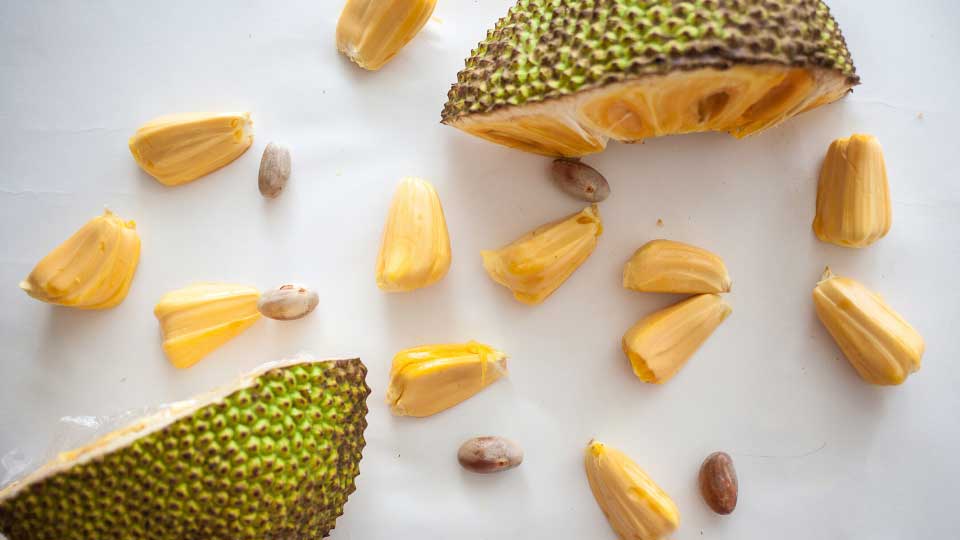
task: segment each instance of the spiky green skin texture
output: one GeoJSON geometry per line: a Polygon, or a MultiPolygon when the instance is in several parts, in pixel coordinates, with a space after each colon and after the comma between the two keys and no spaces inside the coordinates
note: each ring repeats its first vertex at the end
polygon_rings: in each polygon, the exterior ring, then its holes
{"type": "Polygon", "coordinates": [[[819,0],[520,0],[473,51],[450,91],[441,117],[444,124],[466,115],[491,112],[501,108],[543,101],[639,77],[707,67],[723,69],[739,64],[767,63],[803,67],[822,67],[844,74],[851,86],[859,81],[843,36],[827,6],[819,0]]]}
{"type": "Polygon", "coordinates": [[[252,386],[240,390],[122,448],[25,487],[11,499],[0,502],[0,530],[11,540],[300,540],[324,538],[332,528],[354,486],[363,447],[369,389],[365,383],[366,367],[358,360],[298,364],[272,369],[255,379],[252,386]]]}

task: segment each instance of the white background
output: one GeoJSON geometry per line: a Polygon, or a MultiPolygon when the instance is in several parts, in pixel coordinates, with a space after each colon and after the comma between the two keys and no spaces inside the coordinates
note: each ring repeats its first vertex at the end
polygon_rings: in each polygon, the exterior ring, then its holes
{"type": "Polygon", "coordinates": [[[442,0],[421,35],[379,73],[363,72],[338,55],[332,42],[340,0],[265,2],[208,1],[116,2],[2,2],[0,22],[0,454],[17,447],[33,459],[48,453],[62,415],[103,415],[184,398],[221,384],[256,365],[304,350],[323,356],[361,356],[369,367],[370,411],[362,473],[333,539],[614,539],[590,493],[581,467],[582,449],[593,436],[630,454],[676,500],[683,517],[676,539],[954,538],[960,525],[955,484],[960,474],[958,292],[960,184],[957,180],[960,6],[947,1],[830,1],[864,83],[849,97],[745,141],[714,133],[664,138],[633,146],[615,145],[588,160],[611,181],[613,195],[600,207],[606,229],[594,254],[553,297],[539,307],[522,306],[484,274],[479,253],[582,206],[550,185],[547,159],[496,146],[438,124],[446,92],[469,52],[512,0],[442,0]],[[695,243],[723,255],[734,279],[733,314],[675,378],[663,387],[643,384],[633,376],[619,348],[622,333],[643,316],[679,298],[622,290],[621,265],[641,243],[660,237],[695,243]],[[294,279],[317,287],[322,303],[311,317],[293,324],[264,320],[189,370],[177,371],[164,359],[152,306],[163,293],[199,280],[234,281],[269,288],[294,279]],[[810,292],[825,264],[876,289],[926,337],[924,368],[898,388],[871,387],[858,378],[814,316],[810,292]],[[16,286],[38,260],[106,206],[138,224],[143,254],[129,297],[115,309],[91,312],[49,306],[28,298],[16,286]],[[875,134],[885,149],[893,199],[894,228],[880,243],[859,252],[819,243],[810,232],[818,167],[830,141],[857,131],[875,134]],[[510,377],[448,412],[426,419],[393,419],[383,402],[391,356],[406,346],[470,339],[488,342],[511,355],[510,377]],[[188,185],[167,189],[136,168],[126,142],[138,125],[162,113],[251,110],[257,136],[250,151],[221,171],[188,185]],[[393,189],[402,175],[421,175],[436,184],[446,211],[454,251],[451,273],[438,285],[409,294],[387,295],[376,289],[373,273],[383,223],[393,189]],[[521,469],[482,478],[460,470],[454,457],[461,440],[484,433],[515,437],[527,450],[521,469]],[[699,498],[694,480],[702,458],[715,449],[730,452],[740,473],[741,503],[731,517],[714,517],[699,498]],[[263,200],[255,187],[260,154],[273,139],[292,147],[293,173],[288,189],[275,201],[263,200]]]}

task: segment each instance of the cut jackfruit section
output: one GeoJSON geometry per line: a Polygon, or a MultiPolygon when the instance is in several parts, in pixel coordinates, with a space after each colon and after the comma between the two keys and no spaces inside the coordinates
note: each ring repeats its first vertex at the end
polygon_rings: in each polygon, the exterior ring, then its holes
{"type": "Polygon", "coordinates": [[[775,125],[795,115],[840,98],[859,82],[842,35],[825,5],[817,0],[640,3],[623,0],[573,0],[566,2],[519,2],[474,51],[451,89],[442,116],[443,122],[497,143],[535,153],[571,157],[601,151],[609,138],[630,143],[662,135],[719,130],[741,138],[775,125]]]}
{"type": "Polygon", "coordinates": [[[124,220],[107,210],[104,214],[91,220],[42,259],[19,286],[29,295],[44,302],[83,309],[100,309],[113,307],[123,301],[128,292],[139,261],[140,243],[135,222],[124,220]]]}
{"type": "Polygon", "coordinates": [[[129,148],[139,166],[163,185],[173,186],[188,182],[206,175],[234,161],[251,146],[253,140],[252,123],[249,112],[239,113],[184,113],[161,116],[141,126],[129,141],[129,148]]]}
{"type": "Polygon", "coordinates": [[[257,307],[259,293],[256,288],[226,283],[200,283],[165,294],[155,307],[154,313],[160,324],[163,334],[163,348],[170,362],[177,368],[190,367],[208,354],[245,330],[261,317],[257,307]]]}
{"type": "Polygon", "coordinates": [[[367,409],[366,368],[359,359],[326,361],[298,358],[264,365],[238,381],[185,402],[179,402],[75,450],[62,453],[29,476],[0,490],[0,533],[11,540],[41,540],[146,539],[155,540],[214,539],[244,540],[326,538],[354,488],[363,449],[367,409]]]}

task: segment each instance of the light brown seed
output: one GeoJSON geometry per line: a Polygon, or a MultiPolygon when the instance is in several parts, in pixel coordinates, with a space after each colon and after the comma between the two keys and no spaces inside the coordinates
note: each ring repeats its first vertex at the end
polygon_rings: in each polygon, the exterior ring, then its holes
{"type": "Polygon", "coordinates": [[[267,145],[263,153],[259,171],[258,184],[260,192],[265,198],[276,198],[284,188],[289,178],[291,171],[291,159],[289,149],[282,145],[272,142],[267,145]]]}
{"type": "Polygon", "coordinates": [[[610,194],[610,188],[608,183],[600,173],[591,167],[577,160],[565,159],[558,159],[553,162],[552,169],[553,181],[566,193],[581,200],[594,203],[604,201],[610,194]]]}
{"type": "Polygon", "coordinates": [[[519,466],[523,460],[523,450],[518,444],[506,438],[494,436],[485,436],[469,439],[463,443],[458,452],[458,462],[466,469],[473,472],[483,474],[504,471],[519,466]]]}
{"type": "Polygon", "coordinates": [[[716,452],[709,455],[702,464],[699,475],[699,485],[702,497],[707,504],[714,512],[724,515],[732,513],[737,505],[738,495],[738,481],[736,473],[731,457],[723,452],[716,452]]]}
{"type": "Polygon", "coordinates": [[[302,285],[286,284],[275,289],[262,293],[257,306],[259,311],[263,316],[277,320],[294,320],[304,317],[314,310],[318,304],[319,298],[316,292],[302,285]]]}

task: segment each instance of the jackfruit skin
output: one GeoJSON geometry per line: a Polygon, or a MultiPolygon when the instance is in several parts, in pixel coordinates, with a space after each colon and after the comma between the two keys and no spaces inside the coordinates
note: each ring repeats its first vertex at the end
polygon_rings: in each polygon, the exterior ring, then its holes
{"type": "Polygon", "coordinates": [[[796,67],[817,67],[841,72],[851,87],[860,82],[840,28],[824,2],[816,0],[519,0],[475,48],[448,94],[448,100],[442,112],[442,122],[448,124],[466,115],[489,113],[503,108],[545,101],[641,77],[708,68],[722,70],[745,64],[772,64],[796,67]]]}
{"type": "Polygon", "coordinates": [[[17,491],[0,490],[0,531],[10,540],[290,540],[324,538],[332,528],[354,486],[363,447],[369,389],[365,382],[366,368],[359,359],[322,362],[307,362],[269,369],[246,386],[118,449],[27,484],[17,491]]]}

